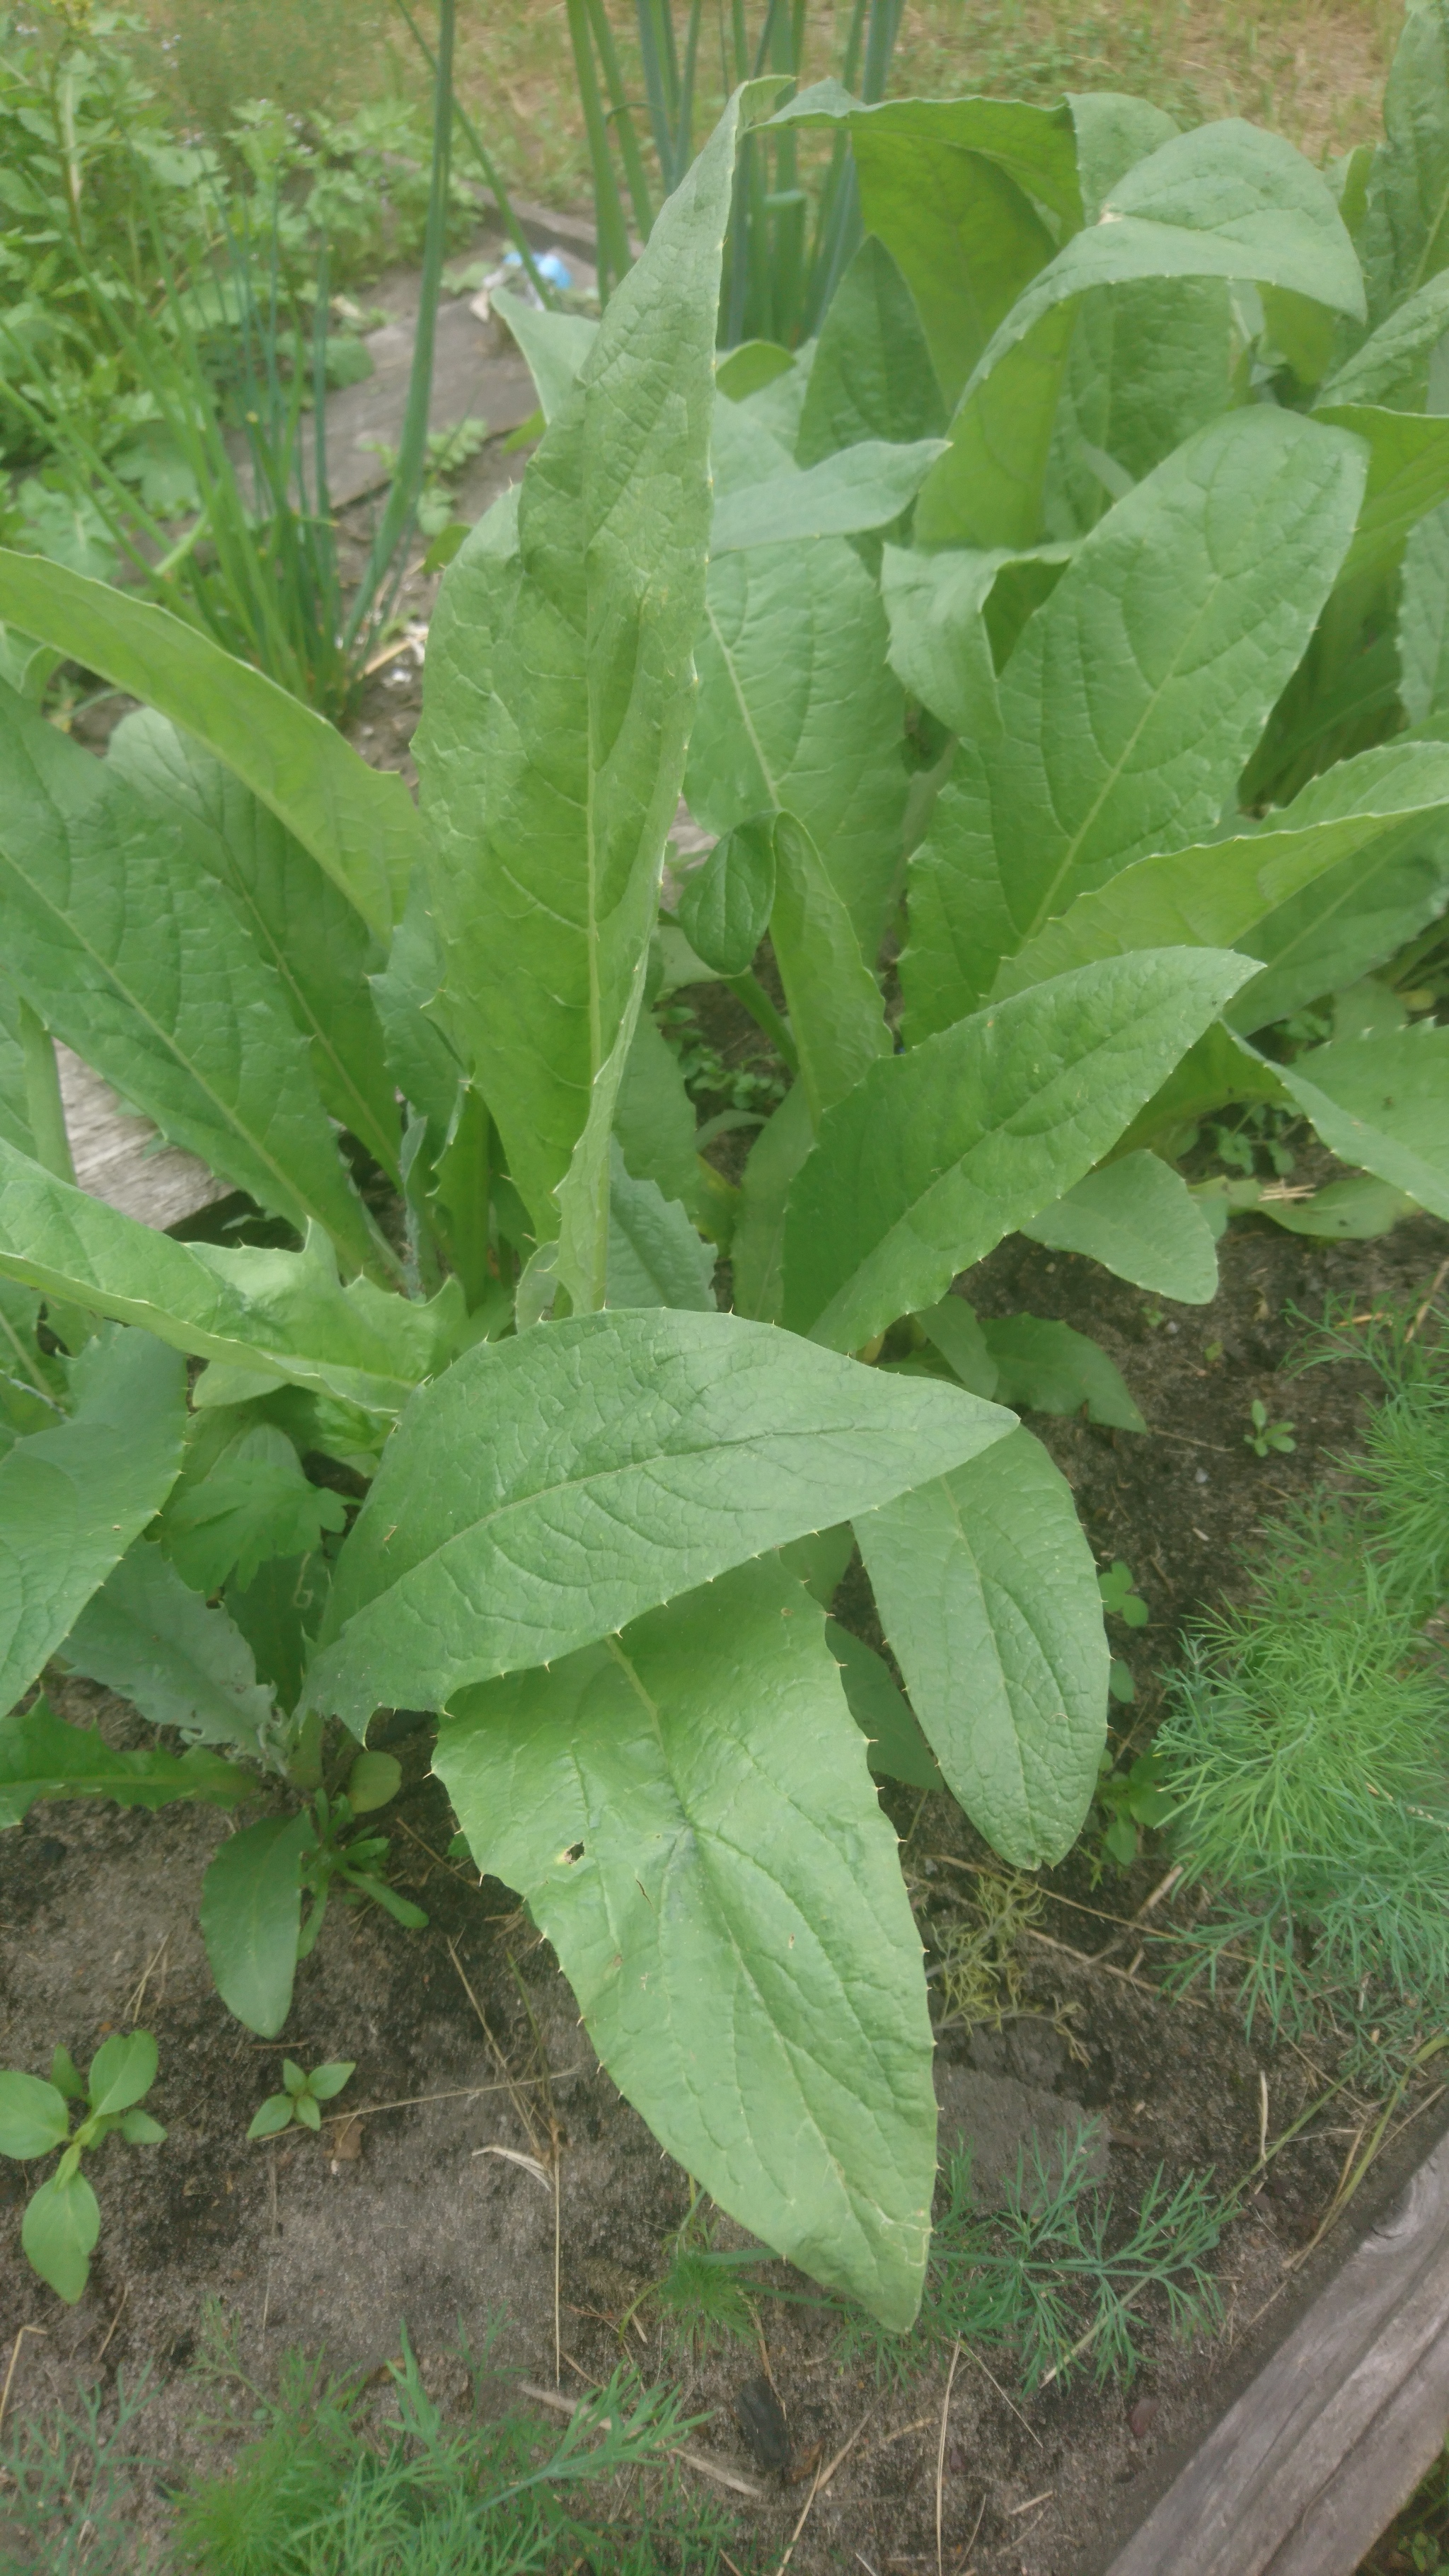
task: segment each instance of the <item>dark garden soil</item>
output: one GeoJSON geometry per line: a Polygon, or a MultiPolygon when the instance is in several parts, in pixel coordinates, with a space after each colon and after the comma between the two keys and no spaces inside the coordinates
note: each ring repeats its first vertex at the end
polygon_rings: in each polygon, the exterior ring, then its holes
{"type": "MultiPolygon", "coordinates": [[[[452,1823],[428,1768],[430,1730],[405,1719],[378,1728],[406,1766],[393,1822],[396,1881],[430,1912],[420,1934],[334,1904],[316,1955],[302,1965],[286,2042],[260,2044],[230,2019],[212,1989],[196,1925],[200,1874],[226,1823],[213,1813],[41,1806],[4,1842],[0,1896],[0,2063],[42,2071],[61,2040],[83,2061],[108,2031],[139,2023],[158,2037],[164,2148],[99,2158],[103,2234],[85,2299],[63,2311],[19,2255],[23,2170],[0,2165],[0,2354],[26,2323],[11,2410],[39,2416],[83,2386],[157,2373],[148,2448],[182,2466],[204,2302],[220,2301],[252,2369],[265,2372],[285,2345],[324,2346],[336,2366],[374,2368],[395,2352],[404,2321],[437,2393],[461,2399],[466,2377],[449,2348],[498,2324],[500,2362],[541,2385],[554,2378],[555,2209],[544,2182],[494,2149],[559,2151],[558,2322],[564,2392],[606,2377],[624,2345],[643,2370],[681,2377],[690,2406],[711,2417],[696,2441],[763,2494],[740,2505],[739,2566],[775,2569],[823,2464],[858,2437],[811,2511],[790,2563],[798,2570],[934,2567],[943,2368],[891,2391],[838,2361],[838,2318],[813,2306],[761,2302],[761,2342],[695,2361],[663,2343],[656,2309],[620,2322],[661,2270],[689,2188],[598,2066],[553,1958],[504,1889],[445,1859],[452,1823]],[[246,2146],[247,2121],[276,2080],[283,2050],[305,2062],[355,2058],[347,2100],[362,2117],[289,2142],[246,2146]],[[789,2471],[761,2469],[732,2417],[733,2393],[764,2366],[779,2389],[793,2446],[789,2471]]],[[[1309,1244],[1251,1220],[1223,1243],[1221,1292],[1210,1308],[1165,1307],[1086,1264],[1011,1239],[972,1278],[980,1308],[1062,1318],[1095,1336],[1121,1367],[1154,1436],[1033,1419],[1073,1486],[1098,1559],[1126,1558],[1150,1607],[1150,1626],[1118,1641],[1137,1675],[1131,1743],[1146,1743],[1183,1617],[1241,1583],[1256,1527],[1331,1471],[1370,1380],[1352,1363],[1281,1375],[1301,1336],[1291,1311],[1422,1293],[1449,1252],[1449,1228],[1421,1218],[1370,1245],[1309,1244]],[[1295,1425],[1294,1453],[1259,1460],[1242,1439],[1253,1397],[1295,1425]]],[[[990,2192],[1025,2141],[1087,2111],[1101,2123],[1104,2167],[1120,2209],[1133,2209],[1153,2172],[1211,2168],[1226,2188],[1255,2161],[1264,2077],[1273,2134],[1322,2090],[1323,2069],[1295,2049],[1248,2042],[1226,2008],[1160,1997],[1109,1919],[1130,1917],[1163,1875],[1161,1851],[1095,1885],[1088,1846],[1047,1877],[1042,1927],[1020,1949],[1026,2019],[941,2036],[942,2149],[966,2135],[990,2192]]],[[[941,2488],[943,2565],[991,2576],[1076,2576],[1170,2450],[1206,2428],[1244,2354],[1285,2315],[1289,2263],[1330,2201],[1359,2110],[1334,2106],[1229,2229],[1218,2261],[1228,2324],[1220,2339],[1182,2348],[1150,2317],[1145,2366],[1130,2390],[1079,2379],[1021,2402],[1006,2358],[961,2354],[951,2391],[941,2488]]],[[[948,1910],[988,1856],[949,1801],[888,1793],[923,1910],[948,1910]]],[[[121,1740],[144,1740],[133,1713],[89,1684],[60,1684],[59,1704],[121,1740]]]]}

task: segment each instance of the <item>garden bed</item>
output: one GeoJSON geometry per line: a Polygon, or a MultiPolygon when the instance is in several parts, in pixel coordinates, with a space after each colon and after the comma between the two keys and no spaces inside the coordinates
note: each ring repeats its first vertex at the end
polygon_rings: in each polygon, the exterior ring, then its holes
{"type": "MultiPolygon", "coordinates": [[[[392,1740],[407,1773],[394,1842],[397,1881],[431,1916],[420,1934],[334,1906],[317,1953],[302,1965],[286,2042],[259,2043],[229,2018],[212,1988],[195,1920],[201,1870],[225,1827],[210,1813],[40,1807],[7,1843],[0,1972],[5,2062],[40,2068],[59,2040],[83,2058],[110,2028],[149,2027],[161,2046],[155,2106],[171,2135],[154,2156],[107,2154],[98,2170],[104,2229],[84,2302],[64,2314],[19,2258],[20,2169],[12,2167],[0,2257],[0,2315],[46,2331],[20,2348],[11,2413],[41,2416],[81,2386],[158,2373],[148,2448],[180,2462],[194,2399],[188,2375],[208,2299],[222,2302],[255,2366],[289,2346],[325,2347],[335,2365],[374,2368],[395,2352],[404,2322],[437,2394],[462,2396],[455,2335],[499,2325],[498,2359],[529,2382],[555,2383],[555,2211],[548,2186],[514,2159],[559,2138],[558,2326],[564,2391],[607,2377],[624,2341],[644,2370],[682,2378],[704,2451],[760,2492],[738,2503],[745,2563],[774,2568],[822,2469],[854,2434],[854,2447],[815,2498],[792,2565],[935,2565],[938,2457],[943,2564],[989,2576],[1072,2576],[1101,2564],[1104,2531],[1121,2539],[1289,2321],[1302,2290],[1291,2264],[1330,2202],[1361,2107],[1331,2110],[1285,2152],[1227,2232],[1217,2258],[1225,2331],[1183,2348],[1146,2303],[1143,2365],[1131,2386],[1094,2387],[1090,2369],[1023,2402],[1005,2358],[960,2354],[941,2452],[945,2366],[879,2385],[861,2353],[842,2364],[838,2313],[764,2297],[757,2314],[792,2441],[790,2472],[762,2469],[735,2425],[731,2399],[764,2358],[748,2343],[695,2357],[664,2341],[655,2305],[621,2323],[663,2270],[689,2189],[594,2060],[567,1986],[509,1893],[447,1858],[450,1818],[428,1770],[429,1728],[398,1721],[392,1740]],[[355,2058],[349,2106],[320,2136],[247,2146],[244,2133],[285,2052],[304,2061],[355,2058]]],[[[1034,1417],[1071,1484],[1100,1562],[1128,1562],[1152,1618],[1118,1646],[1134,1665],[1133,1744],[1145,1743],[1181,1620],[1238,1581],[1255,1524],[1312,1490],[1350,1440],[1368,1376],[1347,1363],[1286,1380],[1277,1373],[1301,1337],[1289,1313],[1422,1291],[1449,1250],[1449,1229],[1424,1217],[1371,1244],[1308,1244],[1255,1223],[1229,1234],[1211,1307],[1166,1307],[1086,1264],[1010,1238],[972,1280],[978,1309],[1062,1317],[1093,1334],[1117,1362],[1155,1434],[1148,1438],[1034,1417]],[[1294,1423],[1295,1451],[1259,1459],[1242,1438],[1253,1398],[1294,1423]]],[[[1264,2112],[1275,2136],[1321,2092],[1332,2067],[1256,2036],[1202,1997],[1166,2002],[1117,1931],[1161,1881],[1161,1854],[1094,1884],[1090,1839],[1042,1882],[1048,1902],[1018,1951],[1028,2018],[941,2033],[942,2148],[972,2137],[988,2189],[1027,2143],[1084,2114],[1099,2121],[1110,2191],[1131,2212],[1160,2163],[1170,2183],[1210,2168],[1225,2190],[1254,2166],[1264,2112]]],[[[952,1803],[888,1790],[921,1908],[935,1915],[990,1857],[952,1803]]],[[[70,1713],[141,1741],[131,1713],[89,1684],[64,1689],[70,1713]]],[[[1314,2280],[1339,2268],[1362,2221],[1357,2205],[1315,2259],[1314,2280]]],[[[1410,2165],[1433,2143],[1429,2109],[1396,2148],[1410,2165]]]]}

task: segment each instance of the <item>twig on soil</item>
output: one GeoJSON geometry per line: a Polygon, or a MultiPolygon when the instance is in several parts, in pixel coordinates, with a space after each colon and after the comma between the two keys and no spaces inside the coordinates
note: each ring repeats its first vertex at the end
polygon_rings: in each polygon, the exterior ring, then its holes
{"type": "Polygon", "coordinates": [[[486,2037],[534,2153],[542,2160],[543,2140],[534,2124],[530,2109],[523,2097],[519,2086],[497,2041],[459,1958],[453,1940],[448,1938],[446,1944],[448,1953],[486,2037]]]}
{"type": "Polygon", "coordinates": [[[122,2018],[134,2024],[138,2018],[151,1975],[157,1964],[163,1957],[169,1943],[170,1933],[169,1928],[143,1969],[139,1982],[123,2009],[122,2018]]]}
{"type": "MultiPolygon", "coordinates": [[[[726,2465],[682,2445],[672,2450],[671,2455],[713,2481],[756,2502],[767,2502],[765,2491],[726,2465]]],[[[577,2411],[580,2401],[524,2381],[518,2381],[521,2394],[550,2409],[571,2416],[577,2411]]]]}
{"type": "Polygon", "coordinates": [[[837,2470],[860,2437],[875,2410],[872,2406],[840,2449],[823,2469],[817,2469],[808,2497],[774,2575],[783,2576],[817,2496],[829,2483],[837,2470]]]}
{"type": "Polygon", "coordinates": [[[30,2324],[20,2326],[15,2336],[3,2386],[0,2390],[0,2430],[3,2425],[22,2342],[27,2335],[43,2338],[47,2336],[49,2330],[30,2324]]]}
{"type": "Polygon", "coordinates": [[[956,2372],[961,2354],[961,2340],[959,2336],[954,2341],[941,2415],[935,2481],[935,2523],[937,2576],[944,2576],[943,2540],[942,2536],[945,2460],[947,2444],[950,2406],[956,2372]]]}
{"type": "Polygon", "coordinates": [[[981,2370],[1004,2403],[1022,2425],[1038,2448],[1045,2447],[1028,2420],[1007,2394],[973,2346],[968,2344],[965,2348],[969,2356],[981,2370]]]}
{"type": "Polygon", "coordinates": [[[432,1848],[406,1821],[400,1814],[394,1819],[398,1826],[427,1856],[437,1867],[466,1886],[471,1884],[463,1872],[458,1869],[444,1857],[436,1853],[432,1848]]]}
{"type": "MultiPolygon", "coordinates": [[[[457,2088],[420,2096],[405,2097],[375,2105],[366,2105],[354,2110],[340,2110],[337,2114],[324,2115],[321,2125],[345,2125],[351,2121],[401,2109],[454,2100],[471,2100],[488,2096],[500,2091],[512,2092],[517,2085],[542,2083],[543,2078],[516,2078],[479,2087],[457,2088]]],[[[561,2071],[550,2080],[557,2083],[586,2070],[582,2060],[577,2066],[561,2071]]]]}
{"type": "Polygon", "coordinates": [[[1449,1260],[1445,1260],[1440,1266],[1406,1333],[1406,1341],[1414,1340],[1432,1305],[1439,1289],[1449,1272],[1449,1260]]]}
{"type": "Polygon", "coordinates": [[[95,2358],[95,2366],[98,2367],[117,2329],[129,2297],[129,2280],[123,2287],[121,2298],[101,2346],[95,2358]]]}

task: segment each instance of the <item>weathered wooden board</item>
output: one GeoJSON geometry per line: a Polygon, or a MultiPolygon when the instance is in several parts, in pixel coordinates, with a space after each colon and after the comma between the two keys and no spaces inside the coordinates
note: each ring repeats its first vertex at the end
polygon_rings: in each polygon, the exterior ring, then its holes
{"type": "Polygon", "coordinates": [[[79,1186],[141,1222],[162,1230],[229,1194],[230,1187],[193,1156],[162,1142],[150,1121],[126,1110],[108,1085],[68,1048],[56,1044],[57,1067],[71,1153],[79,1186]]]}
{"type": "Polygon", "coordinates": [[[1449,2136],[1425,2156],[1397,2201],[1331,2278],[1245,2391],[1227,2411],[1109,2568],[1105,2576],[1328,2576],[1349,2576],[1431,2464],[1449,2428],[1449,2136]]]}

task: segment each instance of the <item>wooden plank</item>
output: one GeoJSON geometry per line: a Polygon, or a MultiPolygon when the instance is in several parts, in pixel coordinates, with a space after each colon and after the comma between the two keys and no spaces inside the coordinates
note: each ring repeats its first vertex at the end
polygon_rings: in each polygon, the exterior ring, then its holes
{"type": "Polygon", "coordinates": [[[1349,2576],[1431,2464],[1449,2427],[1449,2136],[1424,2158],[1396,2203],[1333,2276],[1242,2395],[1227,2411],[1106,2572],[1108,2576],[1301,2576],[1349,2576]]]}
{"type": "Polygon", "coordinates": [[[56,1043],[57,1067],[68,1135],[78,1186],[128,1215],[161,1230],[230,1194],[230,1184],[218,1179],[201,1161],[180,1149],[162,1143],[152,1122],[125,1109],[107,1084],[71,1050],[56,1043]]]}

